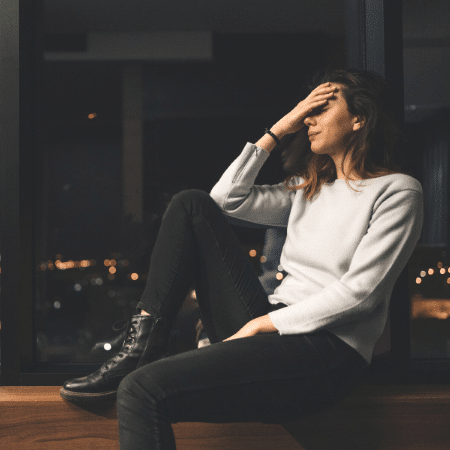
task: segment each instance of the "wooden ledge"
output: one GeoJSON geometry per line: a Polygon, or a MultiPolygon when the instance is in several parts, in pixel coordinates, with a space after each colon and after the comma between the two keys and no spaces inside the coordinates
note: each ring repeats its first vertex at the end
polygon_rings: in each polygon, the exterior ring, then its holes
{"type": "MultiPolygon", "coordinates": [[[[255,423],[212,424],[202,423],[179,423],[173,425],[178,450],[362,450],[446,450],[450,448],[450,428],[447,421],[450,416],[450,385],[375,385],[371,386],[360,386],[344,401],[328,410],[300,420],[278,425],[255,423]]],[[[119,450],[116,402],[107,402],[97,406],[81,407],[66,401],[59,396],[60,386],[8,386],[0,388],[0,415],[2,425],[0,429],[0,448],[16,450],[77,450],[81,448],[119,450]]]]}
{"type": "MultiPolygon", "coordinates": [[[[388,403],[402,403],[410,401],[425,403],[430,402],[434,403],[437,400],[450,403],[450,384],[442,385],[364,385],[358,386],[350,396],[341,403],[342,404],[364,401],[388,403]]],[[[24,402],[29,403],[40,402],[54,402],[68,404],[59,394],[61,386],[0,386],[0,402],[24,402]]]]}

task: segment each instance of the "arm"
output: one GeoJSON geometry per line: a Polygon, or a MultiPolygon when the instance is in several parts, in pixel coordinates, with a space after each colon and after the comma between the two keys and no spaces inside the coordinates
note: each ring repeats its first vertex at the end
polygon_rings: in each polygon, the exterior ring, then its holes
{"type": "MultiPolygon", "coordinates": [[[[279,226],[286,227],[288,220],[293,197],[295,193],[286,191],[284,183],[274,185],[254,186],[254,181],[260,169],[269,156],[270,152],[275,148],[275,140],[267,133],[255,144],[247,143],[240,155],[236,158],[210,192],[211,196],[221,208],[226,215],[247,221],[268,226],[279,226]]],[[[277,122],[270,130],[280,138],[287,134],[291,134],[301,129],[304,125],[303,121],[313,109],[326,103],[333,94],[335,89],[326,84],[318,87],[304,100],[297,105],[293,110],[277,122]]]]}
{"type": "Polygon", "coordinates": [[[281,334],[290,334],[305,333],[358,320],[372,313],[387,294],[391,292],[395,282],[408,261],[420,237],[423,221],[423,193],[409,188],[392,194],[375,206],[367,231],[361,240],[353,256],[348,270],[340,279],[333,282],[317,293],[279,310],[268,313],[270,318],[281,334]]]}
{"type": "Polygon", "coordinates": [[[228,168],[210,192],[210,195],[227,216],[242,220],[267,226],[278,226],[287,227],[293,197],[296,193],[286,191],[284,184],[258,186],[253,183],[260,169],[269,156],[269,153],[253,144],[247,143],[242,152],[228,168]]]}

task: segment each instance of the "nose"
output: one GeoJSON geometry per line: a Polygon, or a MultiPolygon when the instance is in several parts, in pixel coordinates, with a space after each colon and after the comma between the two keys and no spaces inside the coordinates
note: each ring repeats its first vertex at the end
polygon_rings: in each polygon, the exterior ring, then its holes
{"type": "Polygon", "coordinates": [[[304,119],[304,124],[309,127],[310,126],[313,124],[312,116],[309,116],[304,119]]]}

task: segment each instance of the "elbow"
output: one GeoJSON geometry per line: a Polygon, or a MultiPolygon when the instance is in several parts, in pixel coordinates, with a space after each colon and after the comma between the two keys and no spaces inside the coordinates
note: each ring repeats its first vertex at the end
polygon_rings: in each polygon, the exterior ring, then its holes
{"type": "Polygon", "coordinates": [[[209,195],[222,210],[224,209],[225,197],[218,192],[219,191],[213,188],[210,193],[209,195]]]}

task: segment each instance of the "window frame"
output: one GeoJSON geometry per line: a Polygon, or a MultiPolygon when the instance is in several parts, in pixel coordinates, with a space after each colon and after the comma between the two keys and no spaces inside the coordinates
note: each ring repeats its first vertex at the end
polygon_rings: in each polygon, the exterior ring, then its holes
{"type": "MultiPolygon", "coordinates": [[[[1,128],[0,137],[0,194],[2,269],[1,302],[2,325],[0,386],[62,385],[65,380],[93,372],[101,364],[59,363],[36,363],[33,358],[36,353],[36,335],[34,327],[35,279],[35,211],[37,196],[35,189],[35,160],[42,150],[42,119],[39,114],[40,94],[38,87],[43,65],[43,0],[2,0],[0,7],[0,29],[8,29],[8,33],[2,33],[0,44],[0,100],[2,105],[0,119],[1,128]]],[[[400,123],[404,124],[402,16],[402,0],[345,0],[347,67],[369,69],[384,75],[393,89],[395,112],[400,123]]],[[[369,368],[365,381],[369,383],[402,382],[430,382],[443,383],[450,368],[450,360],[411,360],[410,355],[410,322],[407,265],[395,284],[391,304],[391,361],[377,362],[369,368]]]]}

